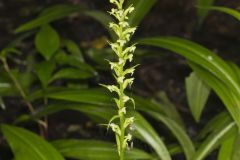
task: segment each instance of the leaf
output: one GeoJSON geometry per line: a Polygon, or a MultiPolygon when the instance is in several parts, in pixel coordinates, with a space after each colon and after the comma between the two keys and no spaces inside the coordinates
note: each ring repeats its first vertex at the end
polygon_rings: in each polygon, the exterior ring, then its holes
{"type": "Polygon", "coordinates": [[[37,135],[31,132],[21,128],[13,126],[7,125],[1,125],[1,128],[5,138],[6,138],[11,147],[14,154],[15,160],[64,160],[64,159],[56,149],[50,144],[41,138],[37,135]]]}
{"type": "Polygon", "coordinates": [[[225,13],[226,14],[230,15],[240,21],[240,12],[236,10],[230,8],[217,6],[214,6],[210,7],[203,7],[205,8],[199,7],[203,9],[201,10],[213,10],[225,13]]]}
{"type": "Polygon", "coordinates": [[[154,111],[160,113],[165,114],[164,111],[161,106],[151,101],[150,99],[143,97],[135,95],[131,95],[133,98],[135,102],[136,109],[139,110],[146,112],[147,111],[154,111]]]}
{"type": "Polygon", "coordinates": [[[164,160],[171,160],[171,157],[164,143],[161,139],[157,134],[150,124],[139,114],[135,113],[134,116],[136,120],[134,124],[135,127],[138,132],[144,139],[155,151],[159,157],[160,158],[164,160]]]}
{"type": "Polygon", "coordinates": [[[233,135],[229,136],[228,137],[222,144],[218,154],[218,160],[232,160],[231,156],[232,156],[233,149],[235,140],[236,140],[236,133],[233,133],[233,135]]]}
{"type": "Polygon", "coordinates": [[[99,105],[108,105],[108,106],[112,104],[111,101],[111,97],[108,92],[104,92],[98,89],[81,89],[83,90],[76,89],[72,89],[68,90],[64,89],[62,90],[58,90],[54,92],[49,93],[45,93],[48,98],[60,100],[64,100],[68,101],[85,103],[99,105]]]}
{"type": "Polygon", "coordinates": [[[197,139],[201,140],[205,138],[209,133],[214,132],[215,132],[216,128],[217,128],[223,123],[225,123],[229,121],[230,119],[231,121],[231,118],[229,114],[225,111],[223,112],[222,112],[213,117],[207,124],[205,124],[204,128],[201,130],[197,137],[197,139]]]}
{"type": "Polygon", "coordinates": [[[193,116],[196,121],[199,123],[202,112],[207,101],[210,93],[210,89],[197,75],[193,72],[185,81],[186,89],[188,104],[192,113],[193,116]]]}
{"type": "Polygon", "coordinates": [[[228,86],[213,75],[201,67],[191,62],[189,62],[190,65],[200,78],[203,79],[206,84],[209,85],[220,98],[224,104],[227,108],[231,115],[234,119],[237,124],[240,120],[239,114],[238,113],[238,109],[240,105],[240,103],[238,100],[237,96],[230,90],[228,86]]]}
{"type": "Polygon", "coordinates": [[[238,160],[240,156],[240,136],[238,132],[237,135],[235,139],[233,148],[231,157],[232,159],[230,160],[238,160]]]}
{"type": "Polygon", "coordinates": [[[215,0],[197,0],[196,2],[197,8],[198,22],[199,26],[201,26],[209,11],[205,9],[202,8],[207,7],[211,7],[213,5],[214,1],[215,0]]]}
{"type": "MultiPolygon", "coordinates": [[[[240,97],[240,87],[238,77],[229,65],[222,59],[207,49],[197,44],[190,41],[178,38],[168,37],[164,38],[149,38],[140,40],[139,43],[147,45],[151,45],[161,47],[167,49],[168,49],[181,55],[188,59],[190,61],[200,66],[210,73],[212,75],[217,78],[219,82],[225,86],[225,90],[231,91],[231,101],[233,101],[234,101],[234,104],[231,102],[231,105],[226,105],[226,102],[225,104],[234,119],[239,127],[240,127],[240,104],[237,100],[237,97],[240,97]]],[[[205,84],[208,81],[206,77],[204,78],[200,77],[205,80],[205,84]]],[[[212,87],[215,83],[210,83],[213,84],[208,86],[212,87]]],[[[223,96],[220,98],[224,98],[223,96]]],[[[221,86],[218,87],[222,87],[222,85],[221,86]]]]}
{"type": "Polygon", "coordinates": [[[194,160],[201,160],[205,158],[210,152],[211,151],[220,143],[222,138],[236,129],[236,125],[235,122],[230,122],[230,123],[222,125],[214,133],[210,134],[206,140],[202,143],[193,157],[194,160]]]}
{"type": "Polygon", "coordinates": [[[228,62],[228,63],[236,75],[239,82],[240,82],[240,69],[238,65],[234,63],[230,62],[228,62]]]}
{"type": "MultiPolygon", "coordinates": [[[[110,93],[98,88],[93,89],[87,88],[89,89],[79,89],[59,88],[52,88],[48,87],[44,92],[40,90],[34,93],[28,98],[32,101],[40,98],[44,96],[46,96],[51,99],[62,100],[71,102],[75,102],[88,104],[92,104],[102,106],[112,106],[114,105],[113,94],[110,93]]],[[[146,111],[155,111],[159,113],[164,113],[160,107],[154,103],[149,100],[145,98],[134,95],[131,96],[135,99],[136,108],[137,110],[146,111]]],[[[130,108],[132,108],[132,104],[131,103],[126,105],[130,105],[130,108]]]]}
{"type": "Polygon", "coordinates": [[[0,106],[4,111],[6,108],[5,104],[1,96],[0,97],[0,106]]]}
{"type": "Polygon", "coordinates": [[[37,49],[45,58],[45,59],[49,60],[58,49],[59,49],[60,45],[60,38],[57,32],[49,25],[43,25],[40,30],[37,34],[35,40],[35,44],[37,49]]]}
{"type": "Polygon", "coordinates": [[[6,59],[8,55],[8,54],[12,54],[21,55],[22,52],[17,49],[14,47],[7,47],[3,49],[0,51],[0,58],[6,59]]]}
{"type": "Polygon", "coordinates": [[[131,27],[132,26],[138,26],[142,20],[151,9],[157,1],[158,0],[129,0],[127,4],[129,5],[133,4],[133,5],[135,9],[131,14],[130,16],[129,14],[129,19],[128,21],[131,27]]]}
{"type": "Polygon", "coordinates": [[[61,50],[54,56],[54,60],[55,60],[57,64],[65,66],[66,65],[73,66],[71,67],[76,67],[82,70],[90,72],[95,75],[98,75],[97,71],[90,65],[86,63],[82,62],[82,60],[81,59],[76,57],[76,56],[71,55],[67,55],[67,53],[66,53],[62,50],[61,50]]]}
{"type": "Polygon", "coordinates": [[[192,158],[195,152],[195,148],[190,138],[181,126],[177,123],[171,119],[161,114],[154,112],[148,112],[149,115],[155,119],[165,124],[170,131],[171,129],[171,131],[177,139],[181,145],[182,148],[186,156],[187,160],[192,160],[192,158]]]}
{"type": "Polygon", "coordinates": [[[84,58],[80,49],[78,45],[73,41],[68,39],[64,39],[63,42],[65,44],[68,51],[69,52],[74,56],[74,58],[78,59],[80,62],[84,62],[84,58]]]}
{"type": "Polygon", "coordinates": [[[40,63],[35,66],[37,75],[42,84],[43,87],[46,88],[52,76],[52,74],[55,68],[55,63],[52,61],[44,61],[40,63]]]}
{"type": "Polygon", "coordinates": [[[177,123],[184,129],[185,129],[185,125],[181,117],[176,108],[176,106],[173,106],[175,105],[171,103],[167,96],[165,92],[160,92],[158,93],[156,98],[159,98],[160,101],[158,101],[154,100],[153,102],[160,107],[161,107],[164,112],[168,118],[172,119],[173,120],[177,123]]]}
{"type": "Polygon", "coordinates": [[[56,80],[59,79],[63,79],[61,78],[68,79],[88,79],[93,77],[95,75],[90,72],[86,71],[76,68],[68,67],[70,68],[65,68],[61,69],[57,72],[55,73],[51,79],[51,82],[56,80]]]}
{"type": "Polygon", "coordinates": [[[31,118],[34,119],[40,118],[47,115],[53,114],[60,111],[67,110],[72,110],[82,112],[89,115],[94,116],[95,116],[104,120],[104,122],[106,122],[114,115],[116,115],[116,110],[115,110],[111,107],[105,106],[107,107],[102,107],[95,105],[84,104],[76,103],[67,103],[61,102],[63,103],[58,103],[50,105],[47,107],[45,107],[41,110],[35,113],[31,118]]]}
{"type": "MultiPolygon", "coordinates": [[[[54,142],[53,143],[57,150],[59,150],[65,157],[70,158],[78,159],[91,160],[117,160],[119,159],[117,151],[114,144],[108,142],[93,140],[58,140],[54,142]]],[[[152,156],[145,152],[141,150],[135,148],[127,152],[125,158],[127,160],[150,160],[154,159],[152,156]]]]}
{"type": "Polygon", "coordinates": [[[30,30],[41,26],[47,24],[51,22],[65,17],[73,13],[79,12],[83,10],[80,6],[76,5],[67,5],[60,4],[62,5],[58,5],[52,6],[48,8],[43,11],[42,15],[35,19],[20,26],[15,30],[15,33],[18,33],[30,30]]]}
{"type": "Polygon", "coordinates": [[[15,89],[13,85],[11,83],[7,82],[0,82],[0,95],[4,96],[14,94],[16,90],[15,89]]]}
{"type": "MultiPolygon", "coordinates": [[[[116,109],[115,111],[111,106],[110,108],[105,105],[100,107],[95,105],[73,104],[58,104],[47,107],[44,107],[42,111],[38,113],[34,116],[36,118],[62,110],[67,109],[71,109],[75,110],[80,111],[86,114],[96,116],[102,119],[102,123],[107,123],[112,116],[117,114],[116,113],[116,109]]],[[[135,126],[136,130],[140,133],[141,137],[154,148],[154,149],[160,158],[161,157],[165,160],[171,160],[170,156],[166,147],[160,138],[150,125],[143,117],[136,113],[135,118],[136,116],[135,126]]]]}

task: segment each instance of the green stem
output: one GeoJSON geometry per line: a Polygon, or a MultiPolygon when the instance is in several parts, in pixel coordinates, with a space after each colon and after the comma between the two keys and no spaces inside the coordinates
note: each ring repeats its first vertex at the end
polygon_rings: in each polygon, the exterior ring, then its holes
{"type": "MultiPolygon", "coordinates": [[[[31,114],[33,114],[35,112],[34,108],[32,104],[27,98],[27,96],[20,82],[19,81],[14,75],[11,71],[6,59],[7,58],[0,57],[2,58],[0,58],[3,64],[3,66],[5,70],[13,82],[19,92],[26,104],[31,114]]],[[[38,120],[38,123],[41,136],[44,137],[45,124],[40,120],[38,120]]]]}
{"type": "Polygon", "coordinates": [[[17,78],[13,75],[11,71],[5,58],[1,58],[1,60],[2,60],[5,71],[7,72],[10,78],[11,78],[19,92],[26,103],[26,104],[28,108],[31,113],[34,113],[34,109],[32,105],[27,99],[26,93],[24,91],[20,83],[17,78]]]}
{"type": "MultiPolygon", "coordinates": [[[[125,148],[124,143],[125,134],[125,130],[124,126],[125,118],[124,113],[122,111],[118,112],[120,113],[120,128],[121,132],[120,143],[120,160],[124,160],[124,154],[125,150],[124,152],[125,148]]],[[[120,110],[122,110],[124,107],[124,99],[123,101],[124,93],[123,85],[121,82],[120,87],[120,94],[121,92],[120,99],[120,110]]]]}

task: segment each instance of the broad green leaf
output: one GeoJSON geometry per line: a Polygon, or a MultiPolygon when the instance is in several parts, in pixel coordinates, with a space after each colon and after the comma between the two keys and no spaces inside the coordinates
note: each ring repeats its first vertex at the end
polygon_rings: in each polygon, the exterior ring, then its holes
{"type": "Polygon", "coordinates": [[[215,0],[196,0],[197,10],[198,20],[199,26],[201,26],[209,11],[205,9],[202,8],[207,7],[211,7],[213,5],[214,1],[215,0]]]}
{"type": "Polygon", "coordinates": [[[75,89],[68,90],[62,89],[64,90],[59,90],[55,92],[47,93],[46,94],[47,97],[53,99],[63,100],[67,101],[85,103],[99,105],[111,105],[111,98],[112,98],[108,92],[104,92],[100,90],[96,89],[81,89],[83,90],[75,89]]]}
{"type": "Polygon", "coordinates": [[[188,103],[189,106],[193,116],[196,121],[199,122],[202,113],[205,105],[208,99],[210,93],[210,89],[194,72],[190,74],[190,76],[185,79],[186,90],[188,103]]]}
{"type": "Polygon", "coordinates": [[[215,149],[218,144],[219,146],[219,144],[226,135],[231,133],[231,132],[235,131],[236,127],[236,126],[235,122],[228,122],[230,123],[226,124],[225,123],[219,127],[216,131],[210,134],[199,147],[197,151],[193,157],[194,160],[203,160],[211,151],[215,149]]]}
{"type": "Polygon", "coordinates": [[[141,22],[142,20],[151,9],[157,1],[158,0],[129,0],[128,3],[128,5],[133,5],[135,9],[131,14],[129,17],[128,23],[129,21],[130,26],[138,26],[141,22]]]}
{"type": "MultiPolygon", "coordinates": [[[[50,88],[44,91],[45,92],[39,91],[31,95],[34,97],[30,97],[31,100],[35,100],[36,98],[40,98],[44,96],[46,96],[51,99],[62,100],[71,102],[75,102],[88,104],[92,104],[102,106],[114,106],[113,95],[106,91],[101,89],[76,89],[58,88],[52,89],[50,88]]],[[[154,103],[147,99],[138,96],[132,95],[132,96],[135,100],[136,108],[137,110],[146,111],[154,111],[160,113],[164,113],[160,107],[154,103]]],[[[128,108],[133,109],[133,108],[132,103],[128,104],[128,108]]]]}
{"type": "MultiPolygon", "coordinates": [[[[220,81],[223,85],[219,86],[222,87],[224,86],[227,90],[231,92],[231,94],[226,96],[230,96],[231,101],[234,101],[234,103],[230,102],[232,103],[228,105],[225,104],[231,114],[239,127],[240,127],[240,102],[237,101],[237,97],[240,97],[240,87],[238,77],[234,72],[230,66],[222,59],[207,49],[197,44],[190,41],[178,38],[168,37],[164,37],[166,38],[149,38],[140,40],[139,43],[147,45],[157,46],[163,48],[168,49],[181,55],[188,59],[190,61],[200,66],[217,78],[217,81],[221,80],[220,81]]],[[[207,84],[207,78],[205,78],[207,84]]],[[[212,87],[211,85],[208,86],[212,87]]],[[[220,97],[223,98],[225,97],[220,97]]]]}
{"type": "Polygon", "coordinates": [[[44,61],[40,63],[35,66],[37,75],[42,84],[43,87],[46,88],[52,76],[52,74],[55,68],[55,64],[54,62],[50,60],[51,61],[44,61]]]}
{"type": "Polygon", "coordinates": [[[22,128],[17,127],[8,125],[2,125],[1,128],[5,138],[6,138],[14,154],[15,160],[64,160],[64,159],[58,151],[50,144],[37,135],[33,133],[22,128]]]}
{"type": "Polygon", "coordinates": [[[155,46],[164,48],[177,53],[183,56],[189,60],[205,68],[220,79],[228,82],[232,82],[228,85],[230,86],[239,92],[240,90],[239,85],[235,82],[237,81],[237,77],[236,75],[228,64],[221,58],[215,54],[211,51],[205,48],[200,45],[185,39],[178,38],[174,37],[161,37],[157,38],[150,38],[142,39],[138,42],[141,44],[155,46]]]}
{"type": "Polygon", "coordinates": [[[222,12],[232,16],[233,17],[240,21],[240,12],[236,10],[230,8],[217,6],[211,6],[213,7],[202,8],[204,11],[204,9],[207,10],[213,10],[222,12]]]}
{"type": "MultiPolygon", "coordinates": [[[[119,159],[115,144],[107,142],[94,140],[58,140],[52,143],[56,147],[56,149],[60,151],[64,157],[72,158],[76,159],[93,160],[117,160],[119,159]]],[[[155,159],[152,156],[145,152],[141,150],[135,148],[128,151],[127,150],[126,155],[125,159],[128,160],[151,160],[155,159]]]]}
{"type": "Polygon", "coordinates": [[[136,120],[134,124],[134,125],[136,128],[136,129],[142,138],[143,137],[146,142],[153,148],[158,156],[163,160],[171,160],[171,158],[170,154],[167,149],[167,148],[162,140],[158,135],[154,129],[152,127],[141,115],[136,113],[135,116],[136,120]]]}
{"type": "Polygon", "coordinates": [[[214,91],[220,98],[224,104],[227,108],[231,115],[237,124],[240,120],[240,117],[238,113],[238,109],[240,105],[240,103],[238,100],[237,96],[230,90],[226,84],[221,81],[216,77],[206,70],[199,66],[194,63],[190,62],[189,63],[190,65],[197,74],[207,85],[211,87],[214,91]]]}
{"type": "Polygon", "coordinates": [[[192,160],[192,158],[195,152],[195,148],[190,138],[180,125],[174,121],[167,117],[161,114],[154,112],[148,112],[149,115],[155,119],[165,124],[167,127],[173,134],[177,139],[181,145],[182,148],[185,154],[187,160],[192,160]]]}
{"type": "Polygon", "coordinates": [[[41,15],[37,18],[18,27],[15,31],[17,33],[27,31],[41,26],[47,24],[51,22],[65,17],[73,13],[79,12],[83,10],[80,6],[76,5],[55,5],[57,6],[52,6],[48,8],[43,11],[42,15],[41,15]]]}
{"type": "Polygon", "coordinates": [[[58,79],[86,79],[90,78],[94,76],[91,72],[86,71],[76,68],[68,67],[70,68],[65,68],[61,69],[57,72],[55,73],[51,79],[51,81],[54,81],[58,79]]]}
{"type": "Polygon", "coordinates": [[[58,49],[59,49],[60,45],[60,38],[57,32],[49,25],[43,25],[40,30],[37,34],[35,40],[35,44],[37,49],[45,58],[45,59],[49,60],[58,49]]]}
{"type": "Polygon", "coordinates": [[[44,116],[56,113],[57,112],[65,110],[72,110],[82,112],[89,115],[94,116],[95,116],[104,120],[104,122],[106,122],[111,119],[112,116],[116,114],[116,109],[115,111],[113,107],[107,107],[109,106],[104,107],[96,105],[83,104],[75,103],[67,103],[61,102],[63,103],[58,103],[50,105],[47,107],[45,107],[41,110],[34,114],[31,118],[35,119],[44,116]]]}

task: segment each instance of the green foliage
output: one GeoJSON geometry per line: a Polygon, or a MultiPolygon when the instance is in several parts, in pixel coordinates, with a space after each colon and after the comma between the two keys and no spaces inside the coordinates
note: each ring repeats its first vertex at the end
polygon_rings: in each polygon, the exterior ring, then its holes
{"type": "Polygon", "coordinates": [[[150,38],[144,39],[139,41],[139,43],[147,45],[151,45],[160,47],[168,49],[181,55],[188,59],[191,66],[197,74],[201,78],[219,95],[239,127],[240,127],[240,106],[239,102],[236,97],[240,97],[240,86],[238,82],[239,81],[236,75],[230,66],[222,59],[209,50],[197,44],[190,41],[178,38],[168,37],[163,38],[150,38]]]}
{"type": "MultiPolygon", "coordinates": [[[[118,160],[118,154],[116,149],[115,148],[113,143],[105,142],[106,141],[88,140],[77,140],[71,139],[73,140],[61,140],[55,141],[52,143],[65,157],[77,159],[92,160],[118,160]]],[[[152,160],[154,159],[152,156],[145,152],[141,150],[135,149],[126,152],[126,160],[144,160],[149,159],[147,160],[152,160]]]]}
{"type": "Polygon", "coordinates": [[[190,138],[187,134],[185,130],[176,122],[170,118],[164,115],[158,114],[160,113],[152,112],[148,112],[151,117],[152,117],[166,125],[168,128],[176,138],[180,144],[186,156],[186,158],[187,160],[191,160],[195,151],[195,147],[190,138]]]}
{"type": "Polygon", "coordinates": [[[202,112],[207,101],[208,97],[210,93],[210,88],[194,73],[193,73],[185,80],[186,86],[186,90],[188,103],[193,116],[196,121],[199,122],[202,112]]]}
{"type": "Polygon", "coordinates": [[[59,36],[55,30],[50,26],[48,25],[43,25],[40,30],[37,34],[35,40],[35,44],[37,49],[45,58],[45,59],[49,60],[58,49],[59,49],[60,45],[60,40],[59,36]]]}
{"type": "Polygon", "coordinates": [[[51,61],[44,61],[40,63],[35,66],[36,70],[36,73],[38,77],[42,84],[43,88],[46,88],[47,87],[50,80],[52,76],[52,74],[55,68],[55,64],[54,62],[50,60],[51,61]]]}
{"type": "Polygon", "coordinates": [[[214,2],[214,0],[196,0],[197,9],[198,21],[199,26],[201,26],[209,11],[203,8],[207,8],[212,6],[214,2]]]}
{"type": "Polygon", "coordinates": [[[37,135],[24,129],[12,126],[6,125],[2,125],[1,128],[4,135],[11,147],[14,154],[15,160],[23,160],[21,159],[28,160],[33,160],[31,159],[40,160],[64,160],[64,159],[56,149],[50,144],[41,138],[37,135]]]}
{"type": "Polygon", "coordinates": [[[213,10],[225,13],[226,14],[230,15],[238,20],[240,20],[240,12],[236,10],[230,8],[217,6],[210,6],[212,7],[200,8],[203,10],[208,10],[206,11],[211,10],[213,10]]]}
{"type": "Polygon", "coordinates": [[[56,20],[63,18],[73,13],[79,12],[83,10],[82,7],[75,5],[64,5],[60,4],[62,5],[58,5],[50,7],[44,10],[41,15],[37,18],[27,23],[22,25],[15,30],[16,34],[17,33],[28,31],[32,29],[36,28],[49,23],[56,20]]]}

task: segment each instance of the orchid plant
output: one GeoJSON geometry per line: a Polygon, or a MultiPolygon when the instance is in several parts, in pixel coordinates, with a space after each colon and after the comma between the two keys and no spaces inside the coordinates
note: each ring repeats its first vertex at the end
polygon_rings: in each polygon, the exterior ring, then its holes
{"type": "Polygon", "coordinates": [[[118,114],[112,117],[112,118],[109,122],[108,126],[112,129],[115,134],[116,138],[117,147],[120,160],[124,160],[124,155],[126,148],[129,148],[129,144],[132,140],[132,136],[130,133],[126,133],[126,129],[131,127],[134,121],[134,117],[126,117],[126,102],[131,101],[135,106],[134,100],[125,94],[125,89],[129,86],[131,86],[134,80],[132,76],[134,72],[136,66],[131,67],[126,69],[126,63],[132,62],[133,58],[133,54],[136,48],[136,44],[129,46],[127,45],[131,37],[134,33],[137,27],[131,27],[128,22],[128,15],[134,11],[134,7],[131,5],[124,9],[123,4],[124,6],[124,0],[110,0],[110,3],[114,4],[117,8],[113,8],[109,13],[117,20],[117,23],[113,22],[110,23],[109,26],[117,35],[117,40],[114,42],[109,42],[112,49],[117,56],[118,60],[114,62],[109,61],[112,71],[113,69],[115,80],[116,78],[117,85],[102,85],[112,92],[116,92],[119,98],[114,98],[116,105],[118,109],[118,114]],[[112,122],[117,119],[119,120],[118,125],[112,122]]]}

